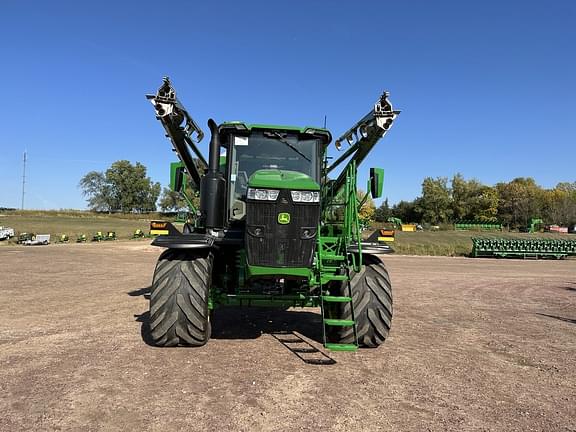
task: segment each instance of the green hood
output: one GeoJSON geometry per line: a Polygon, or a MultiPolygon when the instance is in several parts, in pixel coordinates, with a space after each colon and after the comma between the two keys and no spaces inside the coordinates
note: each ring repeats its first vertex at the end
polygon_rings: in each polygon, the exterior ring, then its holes
{"type": "Polygon", "coordinates": [[[310,177],[307,175],[299,172],[274,169],[263,169],[257,171],[252,174],[249,180],[249,186],[255,188],[283,189],[298,190],[312,190],[316,191],[320,189],[319,185],[310,177]]]}

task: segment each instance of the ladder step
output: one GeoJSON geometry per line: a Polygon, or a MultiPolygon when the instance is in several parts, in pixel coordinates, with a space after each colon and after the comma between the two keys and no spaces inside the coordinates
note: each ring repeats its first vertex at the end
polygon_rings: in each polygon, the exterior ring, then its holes
{"type": "Polygon", "coordinates": [[[327,325],[334,326],[352,326],[354,325],[354,321],[352,320],[332,319],[324,319],[324,323],[327,325]]]}
{"type": "Polygon", "coordinates": [[[348,276],[346,275],[325,275],[327,276],[323,276],[323,279],[329,280],[340,281],[344,281],[348,280],[348,276]]]}
{"type": "Polygon", "coordinates": [[[326,343],[324,347],[328,349],[331,351],[349,351],[354,352],[358,350],[358,349],[357,345],[353,344],[346,344],[330,343],[326,343]]]}
{"type": "Polygon", "coordinates": [[[322,296],[322,300],[326,302],[333,302],[340,303],[344,303],[352,301],[352,299],[351,297],[343,296],[322,296]]]}
{"type": "Polygon", "coordinates": [[[336,243],[341,239],[338,237],[320,237],[320,240],[322,244],[327,243],[336,243]]]}
{"type": "Polygon", "coordinates": [[[345,257],[341,255],[326,254],[322,256],[322,260],[327,261],[343,261],[346,259],[345,257]]]}
{"type": "Polygon", "coordinates": [[[341,270],[341,267],[332,266],[322,265],[321,264],[321,269],[326,272],[333,272],[335,273],[341,270]]]}

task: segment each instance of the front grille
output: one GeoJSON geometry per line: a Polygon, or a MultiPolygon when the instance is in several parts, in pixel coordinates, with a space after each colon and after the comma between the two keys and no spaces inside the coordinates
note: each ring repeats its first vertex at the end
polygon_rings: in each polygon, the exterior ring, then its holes
{"type": "Polygon", "coordinates": [[[248,200],[246,212],[246,248],[248,263],[252,265],[275,267],[310,267],[314,256],[319,218],[319,203],[292,203],[289,190],[281,190],[278,198],[275,202],[265,201],[248,200]],[[290,213],[290,223],[283,225],[278,222],[278,213],[290,213]]]}

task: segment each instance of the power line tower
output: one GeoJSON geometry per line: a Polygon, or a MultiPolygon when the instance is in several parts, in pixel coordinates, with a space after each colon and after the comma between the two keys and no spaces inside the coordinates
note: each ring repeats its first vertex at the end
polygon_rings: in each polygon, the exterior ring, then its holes
{"type": "Polygon", "coordinates": [[[23,158],[23,167],[22,186],[21,206],[22,211],[24,208],[24,199],[25,193],[26,173],[27,151],[24,151],[23,158]]]}

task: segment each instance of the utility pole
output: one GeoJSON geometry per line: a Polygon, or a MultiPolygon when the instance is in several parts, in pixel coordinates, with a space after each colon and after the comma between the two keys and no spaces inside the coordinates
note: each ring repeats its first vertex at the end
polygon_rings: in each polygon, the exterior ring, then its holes
{"type": "Polygon", "coordinates": [[[23,156],[23,167],[22,186],[22,190],[21,205],[21,209],[24,210],[24,203],[25,189],[26,169],[27,154],[25,150],[23,156]]]}

